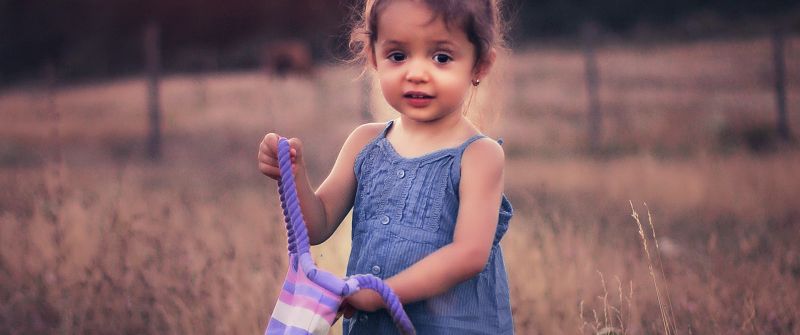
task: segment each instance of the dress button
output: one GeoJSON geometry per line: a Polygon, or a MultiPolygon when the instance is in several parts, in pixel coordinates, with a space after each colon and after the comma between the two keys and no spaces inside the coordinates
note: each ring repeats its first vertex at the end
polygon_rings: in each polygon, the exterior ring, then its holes
{"type": "Polygon", "coordinates": [[[381,222],[383,225],[387,225],[390,221],[390,218],[387,216],[385,215],[381,217],[381,222]]]}
{"type": "Polygon", "coordinates": [[[366,322],[368,320],[368,316],[365,314],[361,314],[361,317],[360,315],[359,319],[361,322],[366,322]]]}
{"type": "Polygon", "coordinates": [[[398,178],[403,178],[405,174],[404,170],[401,169],[396,172],[398,178]]]}
{"type": "Polygon", "coordinates": [[[381,270],[380,266],[376,265],[374,265],[371,269],[372,274],[376,275],[380,274],[381,270]]]}

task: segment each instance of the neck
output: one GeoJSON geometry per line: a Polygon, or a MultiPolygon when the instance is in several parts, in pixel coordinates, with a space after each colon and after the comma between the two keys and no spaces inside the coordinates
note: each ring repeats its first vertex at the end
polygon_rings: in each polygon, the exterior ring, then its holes
{"type": "Polygon", "coordinates": [[[453,131],[463,131],[470,127],[469,121],[459,113],[452,113],[442,118],[426,122],[416,121],[401,115],[396,123],[396,128],[401,128],[407,137],[416,138],[435,139],[441,137],[445,134],[452,134],[453,131]]]}

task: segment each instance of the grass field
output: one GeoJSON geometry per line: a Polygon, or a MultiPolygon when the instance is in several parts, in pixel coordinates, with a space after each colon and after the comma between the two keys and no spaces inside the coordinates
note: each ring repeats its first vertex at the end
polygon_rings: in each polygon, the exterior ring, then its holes
{"type": "MultiPolygon", "coordinates": [[[[586,99],[581,51],[550,46],[530,46],[508,57],[476,99],[476,106],[502,115],[488,133],[506,141],[506,192],[517,210],[503,244],[509,274],[516,331],[520,334],[800,334],[800,248],[796,243],[800,229],[800,178],[800,152],[794,144],[781,143],[771,131],[775,112],[770,49],[766,38],[646,45],[610,45],[599,50],[604,143],[599,154],[586,153],[586,99]],[[643,232],[631,214],[637,211],[643,232]]],[[[259,72],[171,75],[162,81],[164,160],[155,163],[145,159],[146,91],[141,77],[77,85],[25,85],[0,91],[0,334],[189,334],[262,334],[285,272],[286,244],[274,183],[258,173],[255,157],[258,143],[267,131],[303,139],[313,184],[321,183],[349,131],[362,122],[359,71],[339,66],[320,66],[313,78],[272,79],[259,72]]],[[[787,41],[789,117],[793,131],[800,132],[800,37],[787,41]]],[[[347,221],[334,237],[312,251],[320,266],[342,275],[349,249],[347,221]]],[[[375,92],[370,105],[375,121],[393,117],[375,92]]]]}

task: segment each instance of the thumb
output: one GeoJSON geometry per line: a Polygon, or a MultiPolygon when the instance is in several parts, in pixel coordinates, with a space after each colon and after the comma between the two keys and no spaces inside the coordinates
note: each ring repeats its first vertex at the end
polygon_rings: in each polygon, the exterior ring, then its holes
{"type": "Polygon", "coordinates": [[[295,164],[300,164],[303,160],[302,151],[303,153],[303,145],[301,140],[297,138],[293,138],[289,139],[289,141],[290,146],[291,150],[291,155],[293,159],[295,164]]]}

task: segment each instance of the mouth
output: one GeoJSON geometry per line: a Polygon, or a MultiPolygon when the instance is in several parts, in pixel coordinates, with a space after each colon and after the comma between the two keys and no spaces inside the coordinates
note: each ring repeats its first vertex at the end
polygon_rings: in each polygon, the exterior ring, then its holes
{"type": "Polygon", "coordinates": [[[423,92],[419,92],[413,91],[412,92],[408,92],[403,95],[404,98],[415,99],[433,99],[434,97],[423,92]]]}
{"type": "Polygon", "coordinates": [[[415,108],[424,108],[430,105],[435,97],[422,92],[411,91],[404,94],[403,96],[408,105],[415,108]]]}

